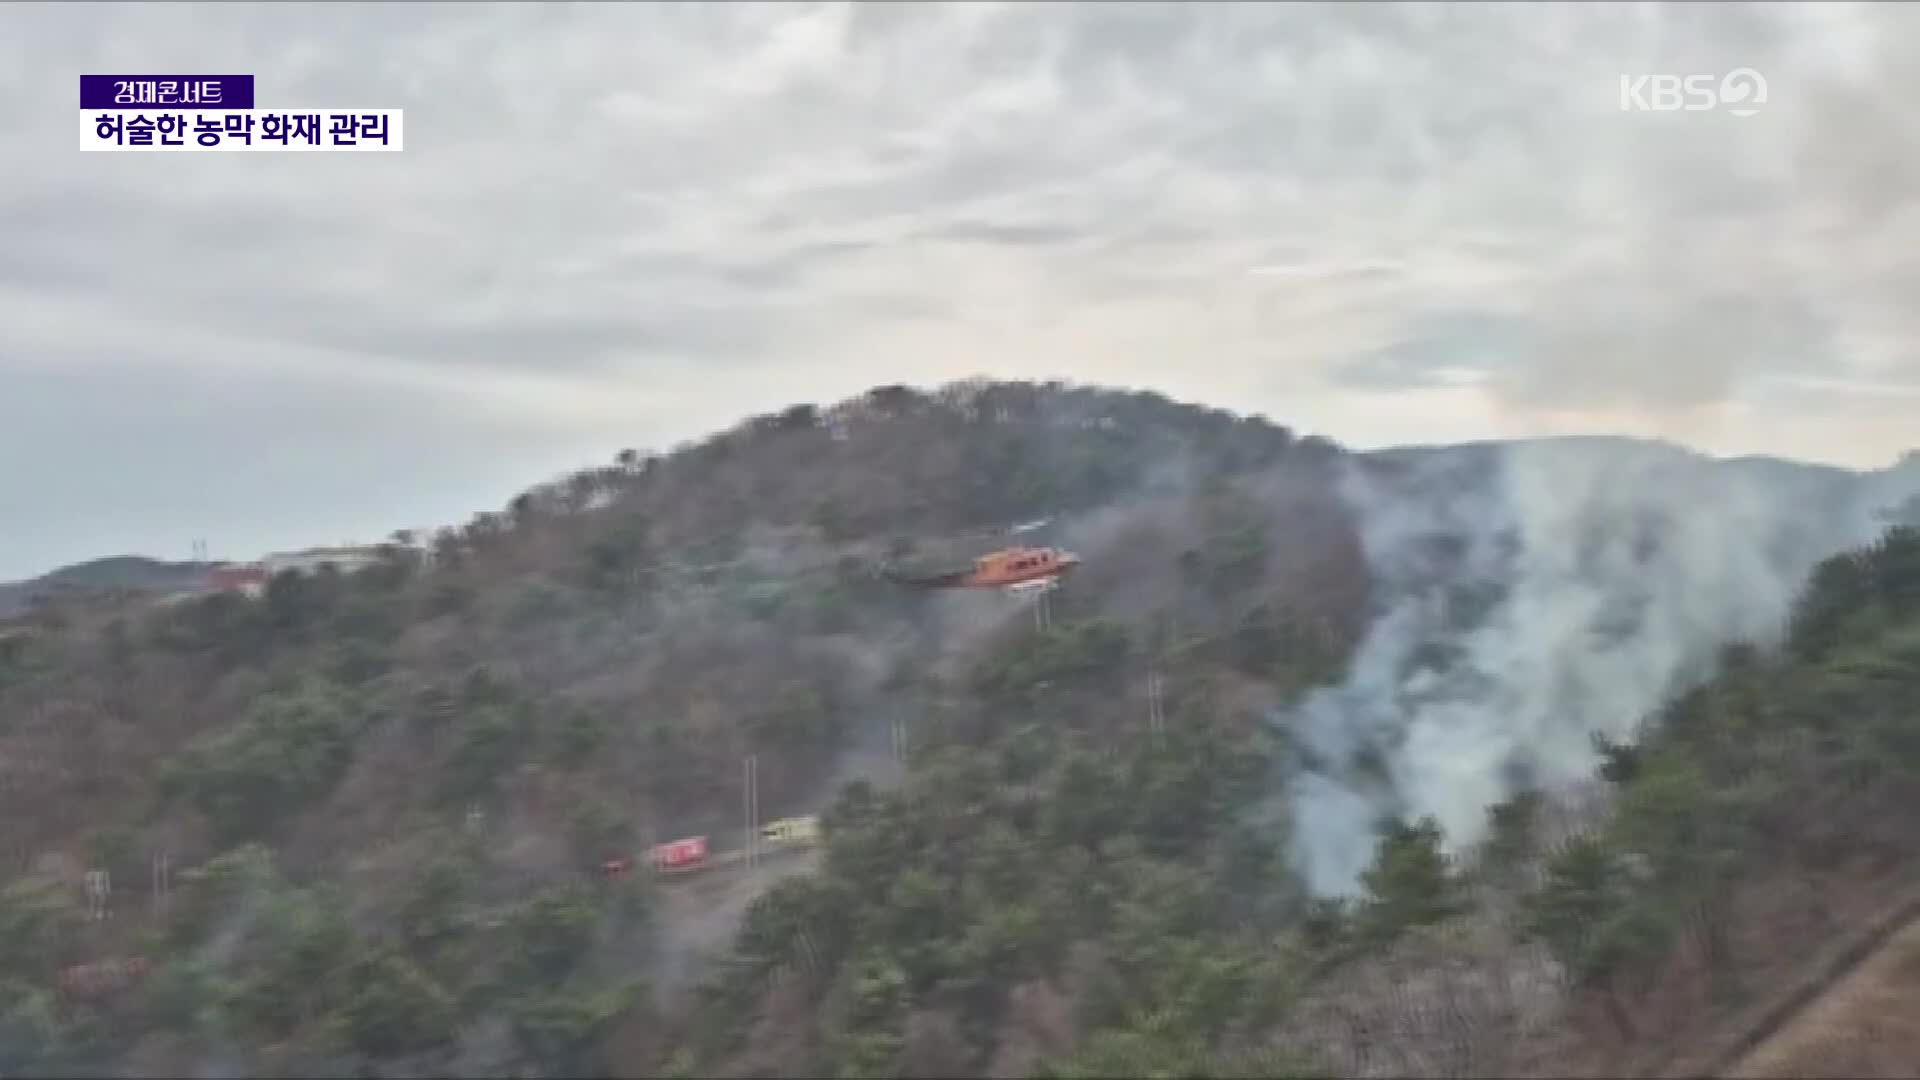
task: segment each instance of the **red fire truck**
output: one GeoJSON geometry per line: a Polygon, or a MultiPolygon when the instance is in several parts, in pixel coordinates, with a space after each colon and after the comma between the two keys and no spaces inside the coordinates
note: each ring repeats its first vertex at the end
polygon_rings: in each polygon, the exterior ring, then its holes
{"type": "Polygon", "coordinates": [[[706,866],[708,859],[708,838],[704,836],[695,836],[657,845],[650,850],[648,859],[657,871],[665,873],[680,873],[700,870],[706,866]]]}

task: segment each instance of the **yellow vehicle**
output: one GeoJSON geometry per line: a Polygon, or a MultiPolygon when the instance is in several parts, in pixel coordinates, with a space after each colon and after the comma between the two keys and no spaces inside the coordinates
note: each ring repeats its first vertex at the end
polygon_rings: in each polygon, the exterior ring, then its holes
{"type": "Polygon", "coordinates": [[[775,820],[764,825],[760,830],[760,842],[767,847],[810,846],[820,842],[819,820],[815,814],[775,820]]]}

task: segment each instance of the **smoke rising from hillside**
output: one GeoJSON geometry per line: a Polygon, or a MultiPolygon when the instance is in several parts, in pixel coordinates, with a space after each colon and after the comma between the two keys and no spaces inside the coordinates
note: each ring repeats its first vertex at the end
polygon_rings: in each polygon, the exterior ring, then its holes
{"type": "Polygon", "coordinates": [[[1809,570],[1826,555],[1871,541],[1884,525],[1875,513],[1920,484],[1907,468],[1866,476],[1764,460],[1718,462],[1658,443],[1569,439],[1383,457],[1350,470],[1342,494],[1356,509],[1376,590],[1373,621],[1344,684],[1316,693],[1283,721],[1302,745],[1302,767],[1291,786],[1295,858],[1310,887],[1322,894],[1352,893],[1373,852],[1373,825],[1382,814],[1434,815],[1456,851],[1482,838],[1488,808],[1524,787],[1551,788],[1590,777],[1597,763],[1591,733],[1624,739],[1676,690],[1707,675],[1716,652],[1734,641],[1774,641],[1809,570]]]}

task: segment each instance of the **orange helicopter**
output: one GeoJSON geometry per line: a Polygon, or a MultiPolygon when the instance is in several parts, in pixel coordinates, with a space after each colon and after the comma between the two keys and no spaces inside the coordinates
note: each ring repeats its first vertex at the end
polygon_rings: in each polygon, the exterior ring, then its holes
{"type": "Polygon", "coordinates": [[[976,559],[970,568],[923,576],[905,576],[889,569],[881,572],[886,579],[900,585],[924,589],[978,588],[1002,588],[1021,592],[1051,588],[1081,563],[1081,558],[1075,553],[1057,548],[1012,547],[989,553],[976,559]]]}

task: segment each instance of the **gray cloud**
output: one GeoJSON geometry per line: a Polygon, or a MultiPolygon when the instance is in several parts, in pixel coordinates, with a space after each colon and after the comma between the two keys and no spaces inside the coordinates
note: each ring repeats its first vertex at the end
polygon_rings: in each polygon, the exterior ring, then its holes
{"type": "MultiPolygon", "coordinates": [[[[0,461],[56,461],[63,479],[106,503],[140,496],[108,417],[138,412],[149,465],[241,459],[295,476],[342,440],[399,439],[313,402],[406,401],[472,476],[495,477],[491,506],[571,452],[593,461],[624,445],[661,445],[784,403],[977,373],[1113,381],[1260,412],[1361,445],[1623,426],[1721,451],[1766,451],[1877,465],[1911,442],[1911,403],[1892,389],[1920,382],[1912,301],[1920,250],[1920,68],[1902,55],[1920,14],[1896,5],[596,5],[225,5],[207,9],[19,3],[0,10],[0,237],[0,398],[63,418],[0,432],[0,461]],[[264,105],[405,108],[409,148],[400,155],[103,155],[72,147],[76,73],[250,70],[264,105]],[[1742,65],[1764,73],[1771,97],[1759,115],[1621,112],[1621,73],[1714,73],[1742,65]],[[236,380],[265,424],[206,404],[206,389],[236,380]],[[50,398],[58,372],[81,380],[50,398]]],[[[350,488],[321,495],[289,485],[197,509],[203,530],[243,551],[266,540],[265,520],[327,536],[376,512],[350,488]]],[[[0,534],[0,578],[44,568],[71,547],[165,548],[173,535],[126,516],[122,543],[48,519],[33,545],[0,534]]],[[[11,470],[0,481],[0,513],[47,516],[45,485],[11,470]]],[[[424,476],[410,488],[423,512],[448,514],[424,476]]]]}
{"type": "Polygon", "coordinates": [[[1528,325],[1517,320],[1480,312],[1456,311],[1408,319],[1404,336],[1389,346],[1329,365],[1331,380],[1365,389],[1393,390],[1476,383],[1500,375],[1539,350],[1539,342],[1528,338],[1528,325]]]}

